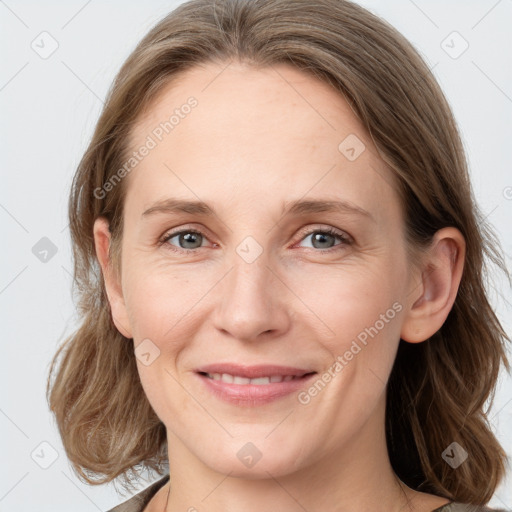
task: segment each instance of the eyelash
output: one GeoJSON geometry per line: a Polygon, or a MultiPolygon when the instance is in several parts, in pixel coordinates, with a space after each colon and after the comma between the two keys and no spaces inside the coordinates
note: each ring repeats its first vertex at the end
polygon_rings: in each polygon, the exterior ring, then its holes
{"type": "MultiPolygon", "coordinates": [[[[323,228],[321,229],[318,228],[303,232],[302,231],[300,241],[313,234],[318,233],[330,235],[341,240],[341,243],[327,249],[316,249],[316,252],[329,253],[340,249],[340,247],[346,246],[352,244],[352,239],[347,235],[332,228],[323,228]]],[[[187,233],[191,233],[200,235],[207,239],[207,237],[201,231],[194,229],[181,229],[181,230],[164,234],[162,238],[158,242],[158,246],[166,246],[165,248],[172,251],[180,253],[190,253],[197,252],[201,247],[194,249],[190,249],[180,248],[167,243],[171,239],[181,234],[187,233]]]]}

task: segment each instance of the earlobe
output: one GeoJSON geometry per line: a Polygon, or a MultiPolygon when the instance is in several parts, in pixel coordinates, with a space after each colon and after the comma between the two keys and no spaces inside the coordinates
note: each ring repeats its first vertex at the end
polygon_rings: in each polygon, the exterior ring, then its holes
{"type": "Polygon", "coordinates": [[[103,217],[99,217],[95,221],[93,229],[96,255],[101,268],[113,321],[120,333],[127,338],[132,338],[125,304],[121,284],[113,267],[113,263],[110,254],[111,235],[109,229],[109,224],[107,219],[103,217]]]}
{"type": "Polygon", "coordinates": [[[462,276],[465,256],[465,239],[458,229],[449,226],[438,231],[433,238],[431,246],[423,263],[420,283],[415,285],[409,293],[411,300],[402,326],[401,339],[413,343],[425,341],[441,328],[453,306],[462,276]]]}

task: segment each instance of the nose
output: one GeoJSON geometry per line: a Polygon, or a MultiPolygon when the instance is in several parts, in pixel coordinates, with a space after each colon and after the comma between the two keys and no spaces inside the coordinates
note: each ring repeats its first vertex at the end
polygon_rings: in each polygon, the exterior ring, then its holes
{"type": "Polygon", "coordinates": [[[286,306],[290,293],[276,271],[270,268],[267,258],[263,254],[251,264],[238,257],[235,258],[233,267],[223,281],[219,291],[221,297],[215,310],[214,319],[214,326],[225,334],[235,339],[245,341],[254,341],[258,339],[266,339],[283,335],[290,328],[290,321],[289,310],[286,306]]]}

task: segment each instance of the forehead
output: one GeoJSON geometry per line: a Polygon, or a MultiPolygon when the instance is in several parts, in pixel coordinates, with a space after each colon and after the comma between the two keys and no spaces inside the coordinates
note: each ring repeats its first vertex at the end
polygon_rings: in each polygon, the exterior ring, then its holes
{"type": "Polygon", "coordinates": [[[233,62],[229,63],[207,63],[196,66],[177,75],[158,93],[134,127],[132,142],[148,133],[157,125],[170,119],[174,112],[178,113],[192,96],[197,102],[189,117],[194,120],[184,124],[182,116],[173,121],[172,137],[189,135],[183,126],[194,124],[194,136],[200,136],[205,139],[220,142],[229,134],[231,140],[263,139],[267,142],[275,139],[273,130],[286,126],[289,137],[307,140],[312,143],[321,138],[338,139],[341,135],[355,132],[361,138],[366,137],[365,129],[341,94],[325,83],[314,77],[287,64],[277,64],[270,67],[255,67],[245,63],[233,62]],[[240,131],[232,131],[233,127],[240,127],[240,131]],[[211,130],[213,122],[216,130],[211,130]]]}
{"type": "Polygon", "coordinates": [[[151,138],[151,149],[129,176],[127,200],[143,208],[150,200],[164,199],[166,195],[203,199],[215,203],[236,193],[247,208],[257,199],[268,199],[270,195],[282,204],[310,193],[330,192],[331,196],[342,190],[346,200],[356,203],[368,201],[368,196],[377,197],[380,202],[396,202],[392,176],[378,156],[377,150],[359,120],[341,94],[325,83],[286,64],[260,68],[236,62],[222,64],[210,63],[189,69],[168,83],[154,99],[134,127],[129,146],[135,151],[151,138]]]}

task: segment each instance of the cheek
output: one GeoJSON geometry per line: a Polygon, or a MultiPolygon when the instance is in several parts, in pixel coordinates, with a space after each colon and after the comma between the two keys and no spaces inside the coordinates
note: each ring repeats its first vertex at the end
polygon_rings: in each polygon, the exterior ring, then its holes
{"type": "MultiPolygon", "coordinates": [[[[400,297],[403,284],[401,274],[393,270],[401,266],[394,257],[393,263],[384,257],[362,263],[356,262],[316,264],[308,263],[290,266],[280,274],[285,286],[277,280],[271,280],[275,288],[269,287],[261,300],[274,300],[277,307],[284,307],[297,324],[306,324],[324,341],[332,340],[335,349],[340,340],[350,341],[367,328],[372,327],[400,297]]],[[[174,339],[183,339],[190,335],[199,315],[212,313],[212,309],[204,310],[206,302],[213,308],[219,303],[219,294],[232,293],[219,282],[226,270],[212,266],[208,268],[204,265],[176,267],[159,264],[155,265],[141,261],[139,265],[132,264],[123,285],[123,290],[134,339],[139,342],[145,338],[170,342],[174,339]],[[209,293],[217,287],[215,303],[209,293]]],[[[386,331],[390,330],[388,321],[386,331]]],[[[395,326],[400,322],[392,321],[395,326]]]]}
{"type": "Polygon", "coordinates": [[[127,313],[131,323],[134,338],[137,342],[144,338],[159,340],[176,338],[187,324],[193,305],[198,303],[206,291],[205,273],[194,274],[174,269],[151,268],[151,264],[143,264],[138,272],[133,265],[132,271],[127,279],[123,290],[126,303],[127,313]]]}
{"type": "Polygon", "coordinates": [[[181,377],[180,368],[180,357],[186,350],[194,336],[195,325],[192,306],[199,298],[198,293],[191,293],[186,279],[179,279],[168,276],[146,274],[145,278],[131,281],[127,296],[127,308],[132,328],[133,338],[139,376],[146,395],[157,416],[170,428],[174,423],[173,418],[189,409],[190,399],[178,382],[181,377]],[[151,360],[150,364],[145,364],[144,358],[139,355],[149,351],[151,360]]]}
{"type": "Polygon", "coordinates": [[[304,302],[309,305],[320,319],[313,318],[310,323],[316,333],[325,333],[317,338],[317,342],[323,346],[331,356],[327,362],[325,371],[333,371],[333,359],[339,363],[335,368],[336,376],[329,385],[330,392],[344,402],[339,414],[345,415],[347,410],[352,410],[363,417],[372,409],[383,390],[392,368],[399,342],[403,307],[401,303],[403,279],[387,265],[373,265],[366,268],[345,268],[327,278],[319,272],[317,276],[309,274],[308,283],[315,279],[317,286],[304,297],[304,302]]]}
{"type": "Polygon", "coordinates": [[[400,317],[399,312],[402,308],[400,302],[403,286],[402,278],[394,273],[387,265],[356,267],[349,266],[326,272],[326,269],[310,269],[306,272],[302,273],[299,296],[318,318],[316,322],[319,327],[318,332],[325,333],[325,340],[332,340],[333,348],[342,341],[346,343],[377,324],[377,329],[393,335],[400,332],[400,317]]]}

